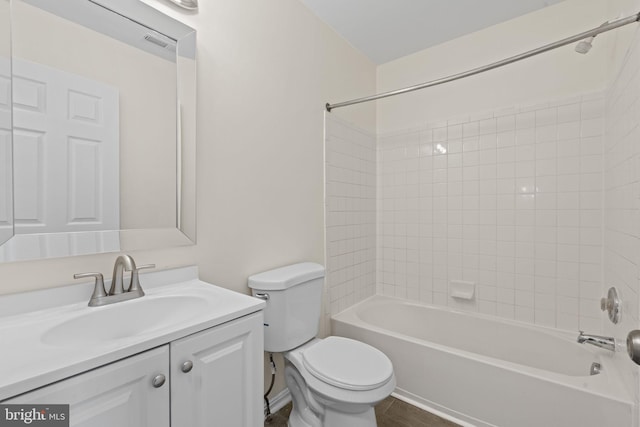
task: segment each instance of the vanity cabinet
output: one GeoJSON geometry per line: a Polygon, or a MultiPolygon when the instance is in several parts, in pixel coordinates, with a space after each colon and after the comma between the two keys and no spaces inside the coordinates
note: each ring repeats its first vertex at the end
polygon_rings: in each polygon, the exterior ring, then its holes
{"type": "Polygon", "coordinates": [[[1,403],[70,404],[70,420],[72,426],[95,427],[203,427],[207,426],[254,427],[263,424],[263,315],[261,311],[187,336],[156,348],[92,370],[4,401],[1,403]]]}
{"type": "Polygon", "coordinates": [[[143,426],[154,427],[169,427],[169,385],[167,380],[161,387],[154,387],[152,383],[155,377],[163,374],[168,381],[169,344],[158,348],[118,361],[2,402],[14,404],[70,404],[70,423],[75,427],[139,427],[143,426]]]}

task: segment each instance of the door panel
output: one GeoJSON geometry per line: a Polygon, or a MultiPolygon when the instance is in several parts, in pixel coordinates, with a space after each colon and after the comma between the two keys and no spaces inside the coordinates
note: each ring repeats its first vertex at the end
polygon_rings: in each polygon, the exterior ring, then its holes
{"type": "Polygon", "coordinates": [[[70,427],[169,427],[170,414],[169,407],[170,385],[168,379],[169,345],[161,347],[96,369],[19,396],[2,403],[70,404],[70,427]],[[156,388],[151,383],[153,378],[160,374],[166,375],[167,381],[162,387],[156,388]]]}
{"type": "Polygon", "coordinates": [[[172,427],[197,427],[214,426],[237,427],[253,427],[263,424],[263,403],[261,397],[263,388],[262,331],[263,326],[262,313],[258,313],[239,320],[193,335],[171,343],[172,407],[172,427]],[[194,367],[188,372],[183,372],[182,364],[191,361],[194,367]]]}

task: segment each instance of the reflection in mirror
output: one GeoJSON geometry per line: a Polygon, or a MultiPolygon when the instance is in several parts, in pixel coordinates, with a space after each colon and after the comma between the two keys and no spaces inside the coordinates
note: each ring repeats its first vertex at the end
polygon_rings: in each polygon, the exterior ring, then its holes
{"type": "Polygon", "coordinates": [[[195,237],[195,35],[193,30],[140,2],[128,0],[68,0],[61,2],[46,0],[12,0],[13,134],[14,237],[0,249],[0,258],[6,261],[191,244],[195,237]]]}
{"type": "Polygon", "coordinates": [[[13,190],[12,182],[11,105],[11,72],[10,5],[9,0],[0,0],[0,244],[6,243],[13,235],[13,190]]]}

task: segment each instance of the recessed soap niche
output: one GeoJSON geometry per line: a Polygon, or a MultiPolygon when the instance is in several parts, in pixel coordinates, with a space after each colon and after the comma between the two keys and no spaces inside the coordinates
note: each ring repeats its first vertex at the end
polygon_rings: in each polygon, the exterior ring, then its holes
{"type": "Polygon", "coordinates": [[[459,280],[451,280],[449,286],[450,297],[459,300],[465,300],[470,301],[475,299],[475,282],[459,280]]]}

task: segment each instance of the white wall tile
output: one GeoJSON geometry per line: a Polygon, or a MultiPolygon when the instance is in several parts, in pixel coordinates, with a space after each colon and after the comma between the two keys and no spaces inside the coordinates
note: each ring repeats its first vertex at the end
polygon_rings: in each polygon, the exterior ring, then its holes
{"type": "MultiPolygon", "coordinates": [[[[326,116],[325,166],[326,272],[326,287],[327,291],[326,318],[375,293],[377,289],[384,293],[390,291],[389,287],[376,287],[376,170],[380,170],[376,164],[376,137],[332,116],[326,116]]],[[[420,155],[418,140],[411,135],[411,138],[390,138],[384,141],[383,149],[377,152],[384,161],[397,163],[403,161],[410,167],[414,163],[407,161],[420,155]]],[[[382,179],[384,183],[385,194],[394,194],[397,189],[394,182],[388,179],[392,174],[385,173],[382,179]]],[[[382,212],[393,212],[391,204],[380,205],[382,212]]],[[[387,273],[387,264],[379,264],[382,272],[387,273]]],[[[388,242],[386,234],[381,240],[388,242]]]]}
{"type": "MultiPolygon", "coordinates": [[[[581,223],[592,224],[597,220],[597,214],[602,214],[604,226],[604,238],[602,262],[598,263],[595,251],[598,236],[581,234],[581,249],[580,253],[581,269],[581,278],[596,274],[599,268],[603,286],[598,287],[595,276],[589,286],[581,287],[580,314],[580,327],[589,328],[603,327],[603,315],[597,312],[597,299],[604,294],[609,286],[616,286],[624,302],[625,313],[618,326],[604,320],[605,333],[623,342],[629,329],[637,329],[640,319],[638,308],[640,265],[640,226],[640,206],[638,202],[640,183],[640,147],[637,142],[640,138],[640,83],[640,39],[637,34],[627,54],[625,62],[616,79],[608,90],[606,101],[602,103],[597,100],[585,104],[581,111],[582,115],[593,117],[594,124],[598,121],[605,123],[604,133],[599,133],[595,125],[581,126],[581,134],[585,139],[589,134],[594,136],[581,151],[592,155],[583,169],[596,169],[600,165],[604,177],[602,191],[597,188],[599,182],[590,174],[583,173],[580,192],[602,194],[602,209],[592,216],[585,214],[580,217],[581,223]],[[604,154],[599,165],[594,146],[601,140],[604,147],[604,154]]],[[[637,372],[621,354],[616,360],[626,379],[636,378],[637,389],[637,372]]],[[[587,203],[593,203],[595,196],[588,196],[587,203]]]]}
{"type": "Polygon", "coordinates": [[[378,278],[378,289],[422,301],[564,329],[593,324],[594,312],[586,309],[596,298],[601,268],[603,202],[603,94],[592,96],[521,108],[514,107],[475,117],[473,121],[462,122],[450,121],[446,127],[428,123],[423,127],[434,130],[427,134],[442,147],[434,151],[427,150],[430,163],[410,162],[412,157],[423,158],[424,149],[409,148],[413,130],[396,133],[395,157],[388,152],[389,137],[378,138],[378,205],[384,210],[377,212],[383,247],[378,260],[383,276],[378,278]],[[450,280],[471,279],[477,282],[477,298],[473,303],[459,303],[449,298],[448,285],[450,280]],[[416,244],[408,241],[407,222],[418,222],[420,253],[411,268],[403,258],[416,244]],[[385,233],[392,233],[403,238],[388,243],[385,233]],[[411,194],[417,194],[421,201],[410,206],[411,194]],[[409,178],[409,168],[418,168],[414,179],[409,178]],[[396,251],[386,251],[390,244],[396,251]],[[392,216],[383,215],[389,209],[392,216]],[[420,178],[424,172],[429,179],[420,178]],[[416,183],[413,187],[406,180],[416,183]]]}

